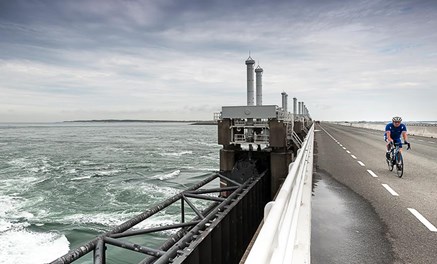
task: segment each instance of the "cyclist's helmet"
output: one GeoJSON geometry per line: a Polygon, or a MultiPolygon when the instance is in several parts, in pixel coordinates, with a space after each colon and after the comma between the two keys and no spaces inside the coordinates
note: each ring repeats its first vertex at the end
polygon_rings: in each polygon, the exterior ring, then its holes
{"type": "Polygon", "coordinates": [[[402,120],[402,118],[397,116],[396,116],[392,118],[392,121],[395,122],[401,122],[402,120]]]}

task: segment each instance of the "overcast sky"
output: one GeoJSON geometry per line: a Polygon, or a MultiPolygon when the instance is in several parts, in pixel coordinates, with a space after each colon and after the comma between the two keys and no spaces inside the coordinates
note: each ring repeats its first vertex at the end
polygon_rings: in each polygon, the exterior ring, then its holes
{"type": "Polygon", "coordinates": [[[176,1],[118,1],[114,0],[86,1],[0,1],[0,122],[42,122],[85,119],[176,119],[180,120],[209,119],[224,105],[246,105],[246,60],[249,52],[264,70],[264,104],[280,104],[282,91],[305,102],[314,118],[324,120],[388,120],[394,115],[401,115],[407,120],[437,120],[437,1],[407,1],[395,0],[345,1],[313,0],[291,1],[176,1]]]}

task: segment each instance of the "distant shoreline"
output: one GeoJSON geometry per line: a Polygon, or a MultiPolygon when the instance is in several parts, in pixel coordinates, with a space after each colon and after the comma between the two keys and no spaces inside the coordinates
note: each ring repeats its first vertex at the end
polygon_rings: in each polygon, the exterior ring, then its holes
{"type": "Polygon", "coordinates": [[[218,123],[214,121],[189,120],[138,120],[116,119],[105,119],[103,120],[79,120],[63,121],[63,123],[189,123],[192,125],[214,125],[218,123]]]}

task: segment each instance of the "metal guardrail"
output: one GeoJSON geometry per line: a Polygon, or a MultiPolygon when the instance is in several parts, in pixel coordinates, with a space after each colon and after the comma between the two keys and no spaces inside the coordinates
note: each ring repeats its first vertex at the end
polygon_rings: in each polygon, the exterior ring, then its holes
{"type": "Polygon", "coordinates": [[[255,175],[243,183],[239,183],[219,173],[215,173],[184,191],[173,196],[109,231],[84,244],[53,261],[49,264],[66,264],[71,263],[89,254],[93,256],[93,264],[105,264],[107,260],[106,251],[110,249],[105,246],[110,245],[114,248],[121,248],[126,250],[127,255],[129,250],[145,255],[139,264],[185,263],[189,264],[208,263],[236,263],[240,259],[257,228],[262,218],[262,209],[268,200],[270,188],[268,184],[269,178],[265,177],[267,170],[259,175],[255,175]],[[143,229],[132,229],[138,224],[146,220],[150,217],[172,205],[177,205],[180,201],[180,208],[181,222],[143,229]],[[158,248],[154,248],[130,242],[127,238],[135,236],[143,236],[165,230],[179,230],[158,248]],[[217,188],[203,188],[208,184],[217,179],[228,181],[228,186],[217,188]],[[198,208],[191,200],[193,199],[206,200],[212,202],[204,209],[198,208]],[[186,204],[195,214],[195,218],[187,219],[186,204]],[[227,192],[229,196],[225,197],[214,195],[227,192]],[[192,245],[200,246],[186,249],[192,245]],[[220,227],[213,230],[215,226],[220,227]]]}
{"type": "Polygon", "coordinates": [[[218,173],[215,173],[179,194],[173,196],[120,225],[71,251],[49,264],[64,264],[71,263],[88,254],[93,254],[93,263],[98,264],[102,264],[106,263],[106,245],[110,245],[128,250],[139,252],[144,254],[144,260],[139,263],[144,264],[153,262],[160,263],[169,263],[169,258],[175,256],[177,250],[181,248],[181,240],[186,243],[194,239],[197,233],[205,229],[207,224],[213,223],[217,216],[217,212],[223,211],[225,207],[232,203],[242,189],[248,187],[250,180],[243,184],[238,183],[218,173]],[[149,228],[132,230],[133,227],[166,208],[181,201],[181,222],[179,223],[149,228]],[[172,229],[181,229],[165,243],[158,248],[153,248],[129,242],[122,239],[128,237],[146,235],[152,233],[172,229]],[[219,178],[227,181],[235,186],[216,188],[200,189],[214,180],[219,178]],[[212,202],[207,209],[202,211],[189,200],[196,199],[207,200],[212,202]],[[196,217],[187,221],[185,209],[187,204],[195,213],[196,217]],[[230,196],[226,198],[212,195],[220,192],[231,192],[230,196]]]}
{"type": "Polygon", "coordinates": [[[295,131],[292,131],[291,136],[291,138],[298,148],[301,148],[303,143],[301,139],[299,137],[295,131]]]}
{"type": "Polygon", "coordinates": [[[294,163],[290,164],[289,173],[278,194],[275,201],[269,202],[265,208],[264,224],[254,243],[244,264],[281,264],[298,263],[296,264],[310,263],[311,206],[312,174],[313,168],[314,124],[310,129],[301,148],[294,163]]]}

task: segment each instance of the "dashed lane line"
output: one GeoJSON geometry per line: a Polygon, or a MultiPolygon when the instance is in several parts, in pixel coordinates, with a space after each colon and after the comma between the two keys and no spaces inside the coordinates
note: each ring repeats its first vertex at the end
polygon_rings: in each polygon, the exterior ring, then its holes
{"type": "Polygon", "coordinates": [[[356,161],[359,162],[357,163],[364,167],[366,165],[362,162],[360,161],[356,161]]]}
{"type": "Polygon", "coordinates": [[[352,153],[348,150],[345,151],[349,154],[352,153]]]}
{"type": "Polygon", "coordinates": [[[367,171],[371,176],[377,178],[375,177],[379,177],[371,170],[367,170],[367,171]]]}
{"type": "Polygon", "coordinates": [[[341,147],[345,150],[347,149],[345,147],[341,147]]]}
{"type": "Polygon", "coordinates": [[[437,228],[432,224],[422,215],[416,210],[412,208],[408,208],[409,211],[424,225],[432,232],[437,232],[437,228]]]}
{"type": "Polygon", "coordinates": [[[352,158],[356,159],[358,158],[354,155],[351,155],[352,158]]]}
{"type": "Polygon", "coordinates": [[[399,196],[399,194],[394,191],[390,186],[386,184],[382,184],[382,185],[388,192],[394,196],[399,196]]]}

